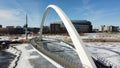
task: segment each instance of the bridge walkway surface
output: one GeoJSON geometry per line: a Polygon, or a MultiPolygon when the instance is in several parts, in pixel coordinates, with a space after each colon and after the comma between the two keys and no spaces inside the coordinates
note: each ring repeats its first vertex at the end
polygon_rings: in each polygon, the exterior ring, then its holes
{"type": "MultiPolygon", "coordinates": [[[[44,53],[44,52],[40,50],[47,50],[45,51],[49,52],[44,54],[50,57],[51,58],[54,58],[53,60],[54,60],[62,65],[66,68],[68,67],[66,65],[68,64],[68,66],[72,68],[71,66],[72,66],[75,68],[82,68],[81,65],[82,65],[80,60],[79,59],[79,58],[76,52],[75,53],[75,49],[70,47],[68,43],[67,45],[66,43],[55,40],[47,40],[49,39],[45,40],[44,39],[41,43],[39,40],[34,39],[34,44],[32,44],[35,48],[44,53]],[[61,61],[57,61],[60,59],[55,59],[56,57],[57,55],[57,58],[63,58],[60,60],[64,60],[64,61],[62,64],[61,61]],[[47,54],[49,53],[53,55],[52,56],[52,57],[50,56],[52,55],[47,54]],[[64,64],[64,62],[67,63],[67,64],[64,64]],[[70,63],[72,65],[70,66],[69,65],[70,63]]],[[[97,67],[98,68],[110,68],[104,64],[100,61],[95,58],[93,58],[94,61],[97,67]]],[[[86,66],[88,65],[85,66],[83,67],[90,68],[86,66]]]]}
{"type": "Polygon", "coordinates": [[[32,45],[28,44],[19,44],[21,45],[17,45],[16,48],[20,49],[22,52],[23,53],[19,61],[18,60],[18,64],[16,68],[56,68],[56,66],[54,65],[45,58],[39,53],[38,52],[35,48],[34,50],[34,46],[33,48],[32,45]]]}

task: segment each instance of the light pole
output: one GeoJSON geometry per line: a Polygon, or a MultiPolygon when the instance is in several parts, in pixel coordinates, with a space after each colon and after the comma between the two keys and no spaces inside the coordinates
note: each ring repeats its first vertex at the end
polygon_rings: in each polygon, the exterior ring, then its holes
{"type": "Polygon", "coordinates": [[[26,22],[25,27],[25,31],[26,41],[28,38],[28,29],[27,31],[28,27],[28,22],[27,13],[26,16],[26,22]]]}

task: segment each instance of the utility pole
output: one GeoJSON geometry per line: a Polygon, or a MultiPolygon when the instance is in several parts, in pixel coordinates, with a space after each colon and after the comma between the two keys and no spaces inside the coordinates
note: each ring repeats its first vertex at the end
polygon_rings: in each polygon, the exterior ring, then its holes
{"type": "Polygon", "coordinates": [[[26,15],[26,22],[25,27],[25,31],[26,41],[28,38],[28,22],[27,13],[26,15]]]}

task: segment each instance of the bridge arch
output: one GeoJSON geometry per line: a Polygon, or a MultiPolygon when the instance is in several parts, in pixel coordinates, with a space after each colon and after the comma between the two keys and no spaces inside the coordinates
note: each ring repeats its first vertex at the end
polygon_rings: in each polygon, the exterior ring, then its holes
{"type": "Polygon", "coordinates": [[[96,68],[96,66],[90,54],[87,50],[82,41],[78,33],[70,20],[66,15],[60,8],[55,5],[48,5],[47,8],[46,8],[42,18],[40,29],[40,40],[42,40],[42,36],[43,26],[45,22],[45,20],[47,13],[49,10],[50,8],[51,10],[51,8],[55,10],[63,22],[63,23],[65,26],[68,32],[75,47],[77,53],[83,66],[86,65],[91,68],[96,68]]]}

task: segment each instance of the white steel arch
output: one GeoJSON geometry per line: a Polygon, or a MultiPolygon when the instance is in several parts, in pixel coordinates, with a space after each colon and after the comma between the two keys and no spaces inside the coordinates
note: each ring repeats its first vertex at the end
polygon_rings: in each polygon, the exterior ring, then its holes
{"type": "Polygon", "coordinates": [[[91,68],[96,68],[96,66],[90,54],[87,50],[84,44],[83,43],[83,42],[80,37],[78,33],[73,25],[69,19],[63,11],[58,7],[54,5],[48,5],[48,6],[45,11],[43,15],[42,22],[41,20],[40,33],[40,40],[42,40],[42,34],[43,26],[45,21],[46,15],[49,9],[51,8],[55,10],[60,17],[64,24],[70,36],[75,47],[76,51],[77,52],[83,66],[86,65],[91,68]]]}

